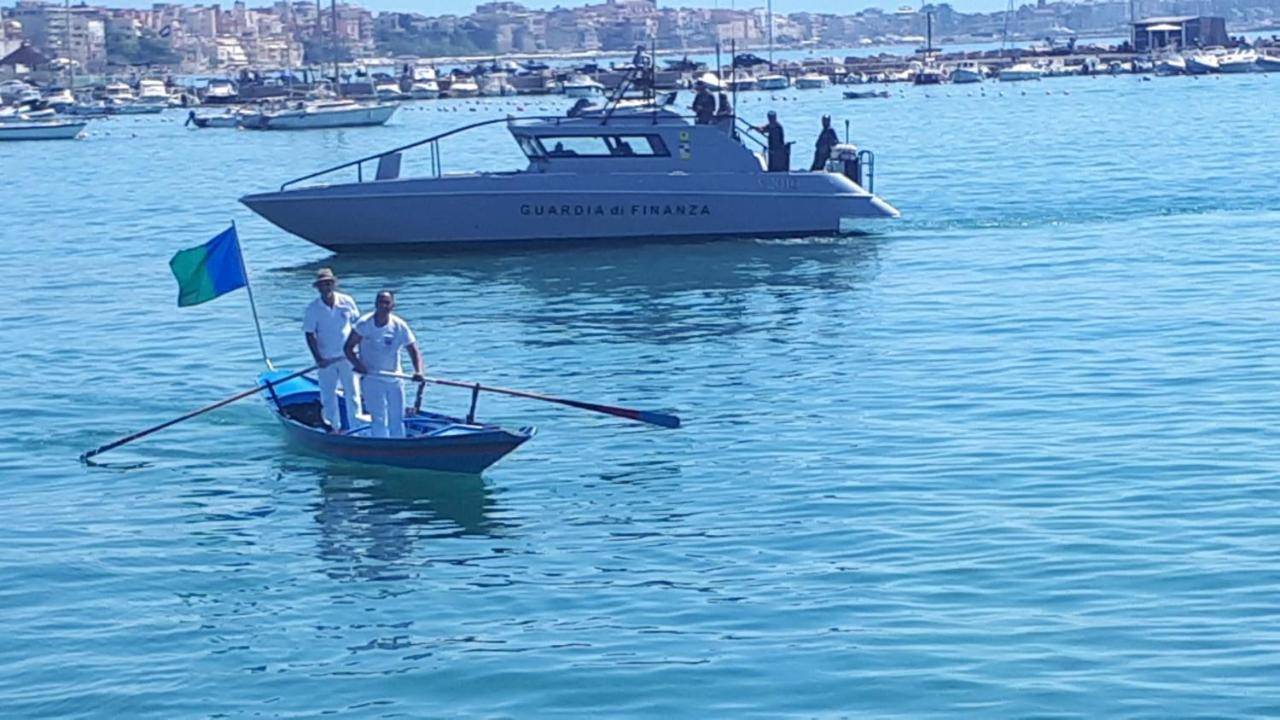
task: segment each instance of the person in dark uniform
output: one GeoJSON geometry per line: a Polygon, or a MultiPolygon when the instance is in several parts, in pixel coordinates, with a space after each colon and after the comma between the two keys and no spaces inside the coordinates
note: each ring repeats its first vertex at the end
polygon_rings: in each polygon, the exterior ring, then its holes
{"type": "Polygon", "coordinates": [[[767,153],[767,172],[789,172],[789,153],[785,140],[783,128],[777,119],[776,111],[769,111],[767,115],[768,120],[766,124],[755,128],[759,132],[765,134],[768,140],[767,153]]]}
{"type": "Polygon", "coordinates": [[[716,99],[708,90],[704,83],[700,82],[696,86],[697,91],[692,104],[692,109],[696,117],[696,123],[704,125],[711,124],[715,115],[716,107],[716,99]]]}
{"type": "Polygon", "coordinates": [[[831,155],[833,147],[840,142],[835,131],[831,126],[831,116],[822,116],[822,130],[816,142],[815,155],[810,171],[818,171],[824,168],[831,155]]]}
{"type": "Polygon", "coordinates": [[[734,111],[730,97],[728,92],[722,89],[718,94],[718,103],[715,118],[715,124],[719,128],[727,133],[732,133],[734,124],[734,111]]]}

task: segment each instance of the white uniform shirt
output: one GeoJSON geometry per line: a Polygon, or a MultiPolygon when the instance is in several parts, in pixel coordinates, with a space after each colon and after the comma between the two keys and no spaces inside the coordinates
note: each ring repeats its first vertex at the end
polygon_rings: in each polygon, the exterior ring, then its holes
{"type": "Polygon", "coordinates": [[[408,345],[416,343],[416,338],[407,323],[393,313],[389,317],[387,323],[381,327],[376,324],[373,312],[361,317],[353,329],[361,338],[359,345],[359,356],[368,371],[373,372],[401,372],[400,357],[400,350],[408,345]]]}
{"type": "Polygon", "coordinates": [[[353,297],[335,291],[333,307],[328,306],[319,296],[306,308],[304,319],[304,332],[315,335],[320,356],[325,359],[343,358],[346,340],[354,324],[361,315],[353,297]]]}

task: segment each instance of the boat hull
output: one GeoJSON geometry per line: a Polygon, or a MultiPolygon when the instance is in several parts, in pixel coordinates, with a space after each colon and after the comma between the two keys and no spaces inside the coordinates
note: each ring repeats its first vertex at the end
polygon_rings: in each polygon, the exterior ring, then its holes
{"type": "Polygon", "coordinates": [[[585,179],[571,174],[498,174],[371,182],[308,188],[247,196],[240,200],[260,215],[288,232],[335,251],[421,246],[541,243],[555,241],[607,242],[611,240],[746,237],[819,236],[839,234],[843,219],[898,217],[897,210],[840,174],[824,173],[710,173],[691,175],[672,173],[616,173],[585,179]]]}
{"type": "Polygon", "coordinates": [[[241,122],[244,127],[252,129],[281,130],[316,129],[326,129],[350,127],[375,126],[385,124],[397,110],[398,105],[377,105],[338,110],[317,112],[301,111],[286,111],[276,114],[248,116],[241,122]]]}
{"type": "Polygon", "coordinates": [[[0,141],[19,140],[45,140],[74,139],[79,136],[88,123],[82,122],[51,122],[49,123],[0,123],[0,141]]]}
{"type": "MultiPolygon", "coordinates": [[[[479,474],[531,438],[537,432],[531,427],[512,431],[495,425],[469,423],[461,419],[433,413],[426,413],[406,418],[406,427],[410,436],[405,438],[376,438],[367,436],[367,428],[356,427],[353,432],[331,433],[300,421],[299,417],[318,414],[318,386],[313,378],[301,377],[281,383],[264,395],[291,445],[310,453],[342,461],[446,473],[479,474]],[[295,412],[304,407],[308,412],[295,412]]],[[[283,371],[273,371],[260,375],[259,383],[277,380],[290,374],[283,371]]]]}
{"type": "Polygon", "coordinates": [[[953,84],[965,84],[978,83],[982,82],[983,77],[978,71],[966,69],[956,69],[951,72],[950,79],[953,84]]]}

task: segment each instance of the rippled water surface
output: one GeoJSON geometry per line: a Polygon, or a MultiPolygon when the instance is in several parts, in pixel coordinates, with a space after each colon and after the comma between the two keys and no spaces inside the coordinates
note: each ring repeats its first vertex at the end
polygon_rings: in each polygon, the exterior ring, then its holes
{"type": "MultiPolygon", "coordinates": [[[[235,199],[324,166],[500,114],[560,112],[554,100],[407,105],[386,128],[275,134],[183,129],[181,113],[95,123],[86,141],[0,145],[0,276],[4,277],[0,513],[0,706],[5,717],[395,717],[456,716],[1263,717],[1280,715],[1280,450],[1276,447],[1280,191],[1280,75],[1191,79],[1073,78],[1016,86],[896,90],[889,100],[841,101],[839,89],[740,97],[740,110],[755,119],[776,106],[804,163],[824,112],[878,158],[876,189],[905,214],[872,237],[537,250],[499,255],[336,257],[271,227],[235,199]],[[329,264],[365,306],[382,286],[395,289],[435,374],[595,401],[679,412],[686,428],[668,431],[517,399],[481,398],[486,420],[539,427],[540,435],[481,478],[430,477],[333,463],[289,450],[260,400],[242,401],[103,456],[111,468],[81,466],[79,452],[249,387],[260,365],[244,293],[178,311],[169,255],[210,238],[233,219],[240,227],[271,354],[286,367],[306,361],[299,324],[314,269],[329,264]]],[[[445,147],[445,170],[515,166],[520,157],[500,126],[445,147]]],[[[463,412],[465,393],[432,389],[434,407],[463,412]]]]}

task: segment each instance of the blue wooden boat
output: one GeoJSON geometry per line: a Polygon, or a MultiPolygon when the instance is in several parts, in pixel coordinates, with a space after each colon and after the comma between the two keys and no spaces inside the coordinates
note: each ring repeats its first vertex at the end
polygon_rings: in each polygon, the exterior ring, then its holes
{"type": "Polygon", "coordinates": [[[262,394],[284,428],[290,442],[310,452],[348,461],[452,473],[478,474],[520,446],[536,433],[536,428],[526,427],[515,430],[429,412],[406,416],[406,437],[401,439],[368,437],[369,425],[349,422],[343,409],[343,432],[328,432],[321,419],[318,382],[307,375],[285,380],[293,373],[287,370],[272,370],[259,375],[259,385],[277,382],[262,394]]]}

